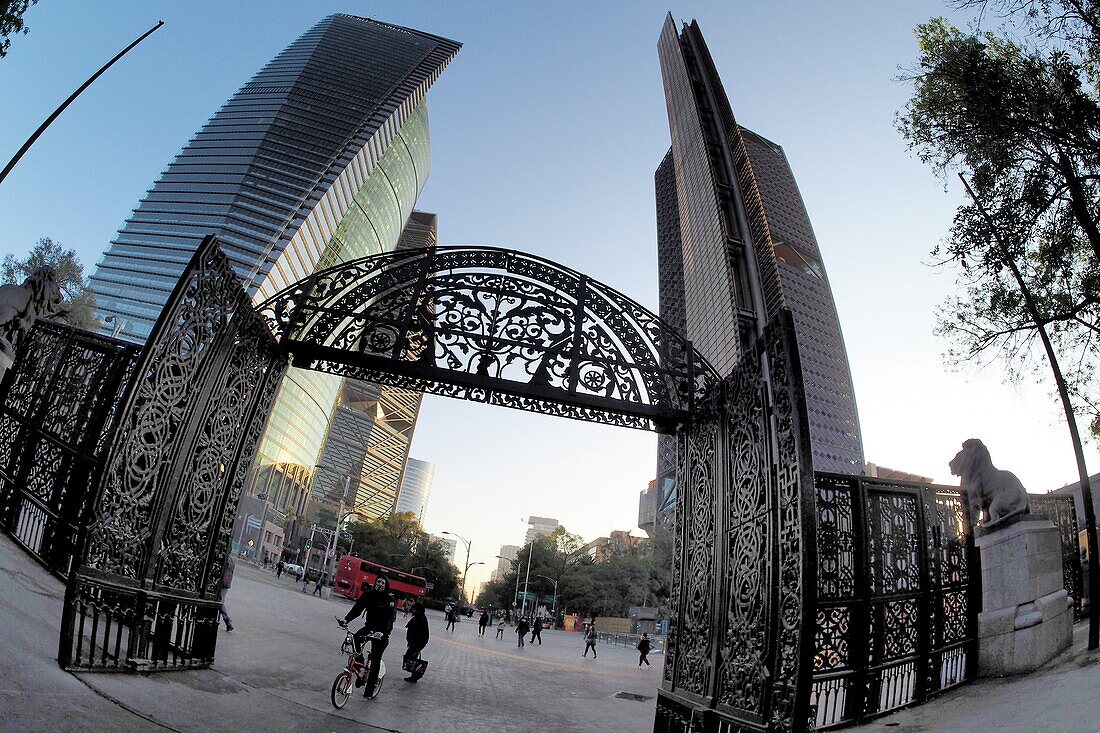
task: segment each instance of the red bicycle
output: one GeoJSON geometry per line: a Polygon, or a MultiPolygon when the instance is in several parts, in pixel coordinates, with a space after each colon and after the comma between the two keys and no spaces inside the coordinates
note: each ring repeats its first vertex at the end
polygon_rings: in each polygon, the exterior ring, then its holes
{"type": "MultiPolygon", "coordinates": [[[[346,622],[334,616],[338,624],[345,632],[345,638],[341,646],[341,653],[347,654],[347,662],[345,667],[335,679],[331,689],[330,699],[333,706],[341,710],[346,704],[358,679],[360,686],[365,683],[368,675],[373,647],[363,655],[365,661],[359,662],[356,657],[360,655],[353,633],[349,630],[346,622]]],[[[379,676],[370,699],[377,697],[381,689],[386,673],[385,661],[380,660],[379,676]]],[[[374,640],[384,638],[380,632],[371,632],[366,635],[367,640],[374,640]]]]}

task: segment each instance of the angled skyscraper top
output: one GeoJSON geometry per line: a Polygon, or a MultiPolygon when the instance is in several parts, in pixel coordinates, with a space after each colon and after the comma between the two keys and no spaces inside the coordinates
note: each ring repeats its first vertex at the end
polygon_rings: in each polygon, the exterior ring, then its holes
{"type": "MultiPolygon", "coordinates": [[[[780,307],[793,311],[806,395],[814,470],[859,473],[864,465],[857,411],[843,338],[822,257],[803,202],[782,147],[738,125],[697,22],[692,21],[679,31],[669,14],[658,43],[672,143],[655,176],[657,204],[660,314],[675,328],[680,328],[721,374],[728,374],[743,352],[780,307]]],[[[674,473],[667,439],[661,439],[658,458],[658,480],[674,473]]]]}
{"type": "Polygon", "coordinates": [[[356,256],[393,248],[426,177],[429,159],[426,120],[401,136],[399,132],[427,112],[422,104],[428,89],[461,47],[458,43],[418,31],[343,14],[324,18],[261,69],[203,127],[171,163],[125,223],[91,278],[101,318],[113,315],[122,338],[143,342],[190,256],[204,235],[215,233],[249,291],[261,299],[310,274],[328,247],[327,260],[339,262],[341,248],[358,245],[356,256]],[[396,174],[388,176],[388,197],[369,196],[369,175],[400,136],[400,160],[389,161],[396,174]],[[350,211],[367,221],[360,226],[344,220],[350,211]]]}

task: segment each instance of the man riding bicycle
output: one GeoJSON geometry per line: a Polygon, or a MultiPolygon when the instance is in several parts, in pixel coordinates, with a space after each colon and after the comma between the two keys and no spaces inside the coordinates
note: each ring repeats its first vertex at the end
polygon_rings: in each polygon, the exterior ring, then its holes
{"type": "MultiPolygon", "coordinates": [[[[344,626],[363,613],[365,624],[354,636],[357,661],[363,662],[363,644],[368,640],[372,641],[371,656],[364,697],[372,697],[378,680],[382,655],[387,646],[396,616],[396,602],[394,597],[389,591],[389,579],[384,575],[379,575],[375,581],[373,587],[362,594],[345,617],[344,626]]],[[[356,687],[363,684],[362,679],[356,679],[356,687]]]]}

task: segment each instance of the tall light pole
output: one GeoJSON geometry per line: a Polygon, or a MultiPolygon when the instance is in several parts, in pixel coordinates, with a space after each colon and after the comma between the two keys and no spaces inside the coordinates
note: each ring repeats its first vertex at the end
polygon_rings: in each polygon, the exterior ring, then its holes
{"type": "MultiPolygon", "coordinates": [[[[472,542],[464,537],[448,531],[444,531],[440,534],[449,535],[463,542],[466,548],[466,561],[463,573],[460,595],[460,601],[465,603],[465,590],[466,574],[471,564],[469,559],[472,542]]],[[[483,563],[474,563],[477,564],[485,564],[483,563]]]]}
{"type": "Polygon", "coordinates": [[[537,574],[535,577],[540,577],[549,580],[554,584],[553,599],[553,610],[555,621],[557,616],[556,601],[558,593],[558,581],[545,575],[537,574]]]}
{"type": "Polygon", "coordinates": [[[518,562],[516,558],[508,558],[503,556],[497,555],[497,559],[504,559],[512,564],[516,574],[516,580],[513,604],[513,612],[518,600],[519,577],[518,568],[518,562]]]}
{"type": "MultiPolygon", "coordinates": [[[[531,562],[531,558],[533,553],[534,541],[527,544],[528,553],[527,566],[524,584],[524,591],[525,595],[523,605],[522,604],[521,616],[524,616],[526,612],[526,607],[527,597],[529,590],[529,583],[531,562]]],[[[517,575],[517,583],[518,581],[518,573],[517,575]]]]}

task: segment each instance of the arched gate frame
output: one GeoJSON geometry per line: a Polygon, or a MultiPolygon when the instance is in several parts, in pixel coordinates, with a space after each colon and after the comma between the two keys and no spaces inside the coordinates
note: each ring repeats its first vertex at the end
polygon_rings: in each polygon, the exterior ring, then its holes
{"type": "Polygon", "coordinates": [[[620,293],[565,267],[524,253],[483,247],[411,249],[358,260],[324,270],[253,308],[213,237],[207,237],[181,278],[136,365],[111,432],[67,588],[59,661],[69,669],[165,669],[208,666],[213,659],[217,629],[218,589],[236,506],[279,381],[288,364],[487,403],[678,435],[676,527],[673,612],[656,731],[795,731],[807,729],[813,652],[815,528],[812,472],[798,353],[790,313],[781,310],[731,375],[720,379],[694,349],[654,315],[620,293]]]}

